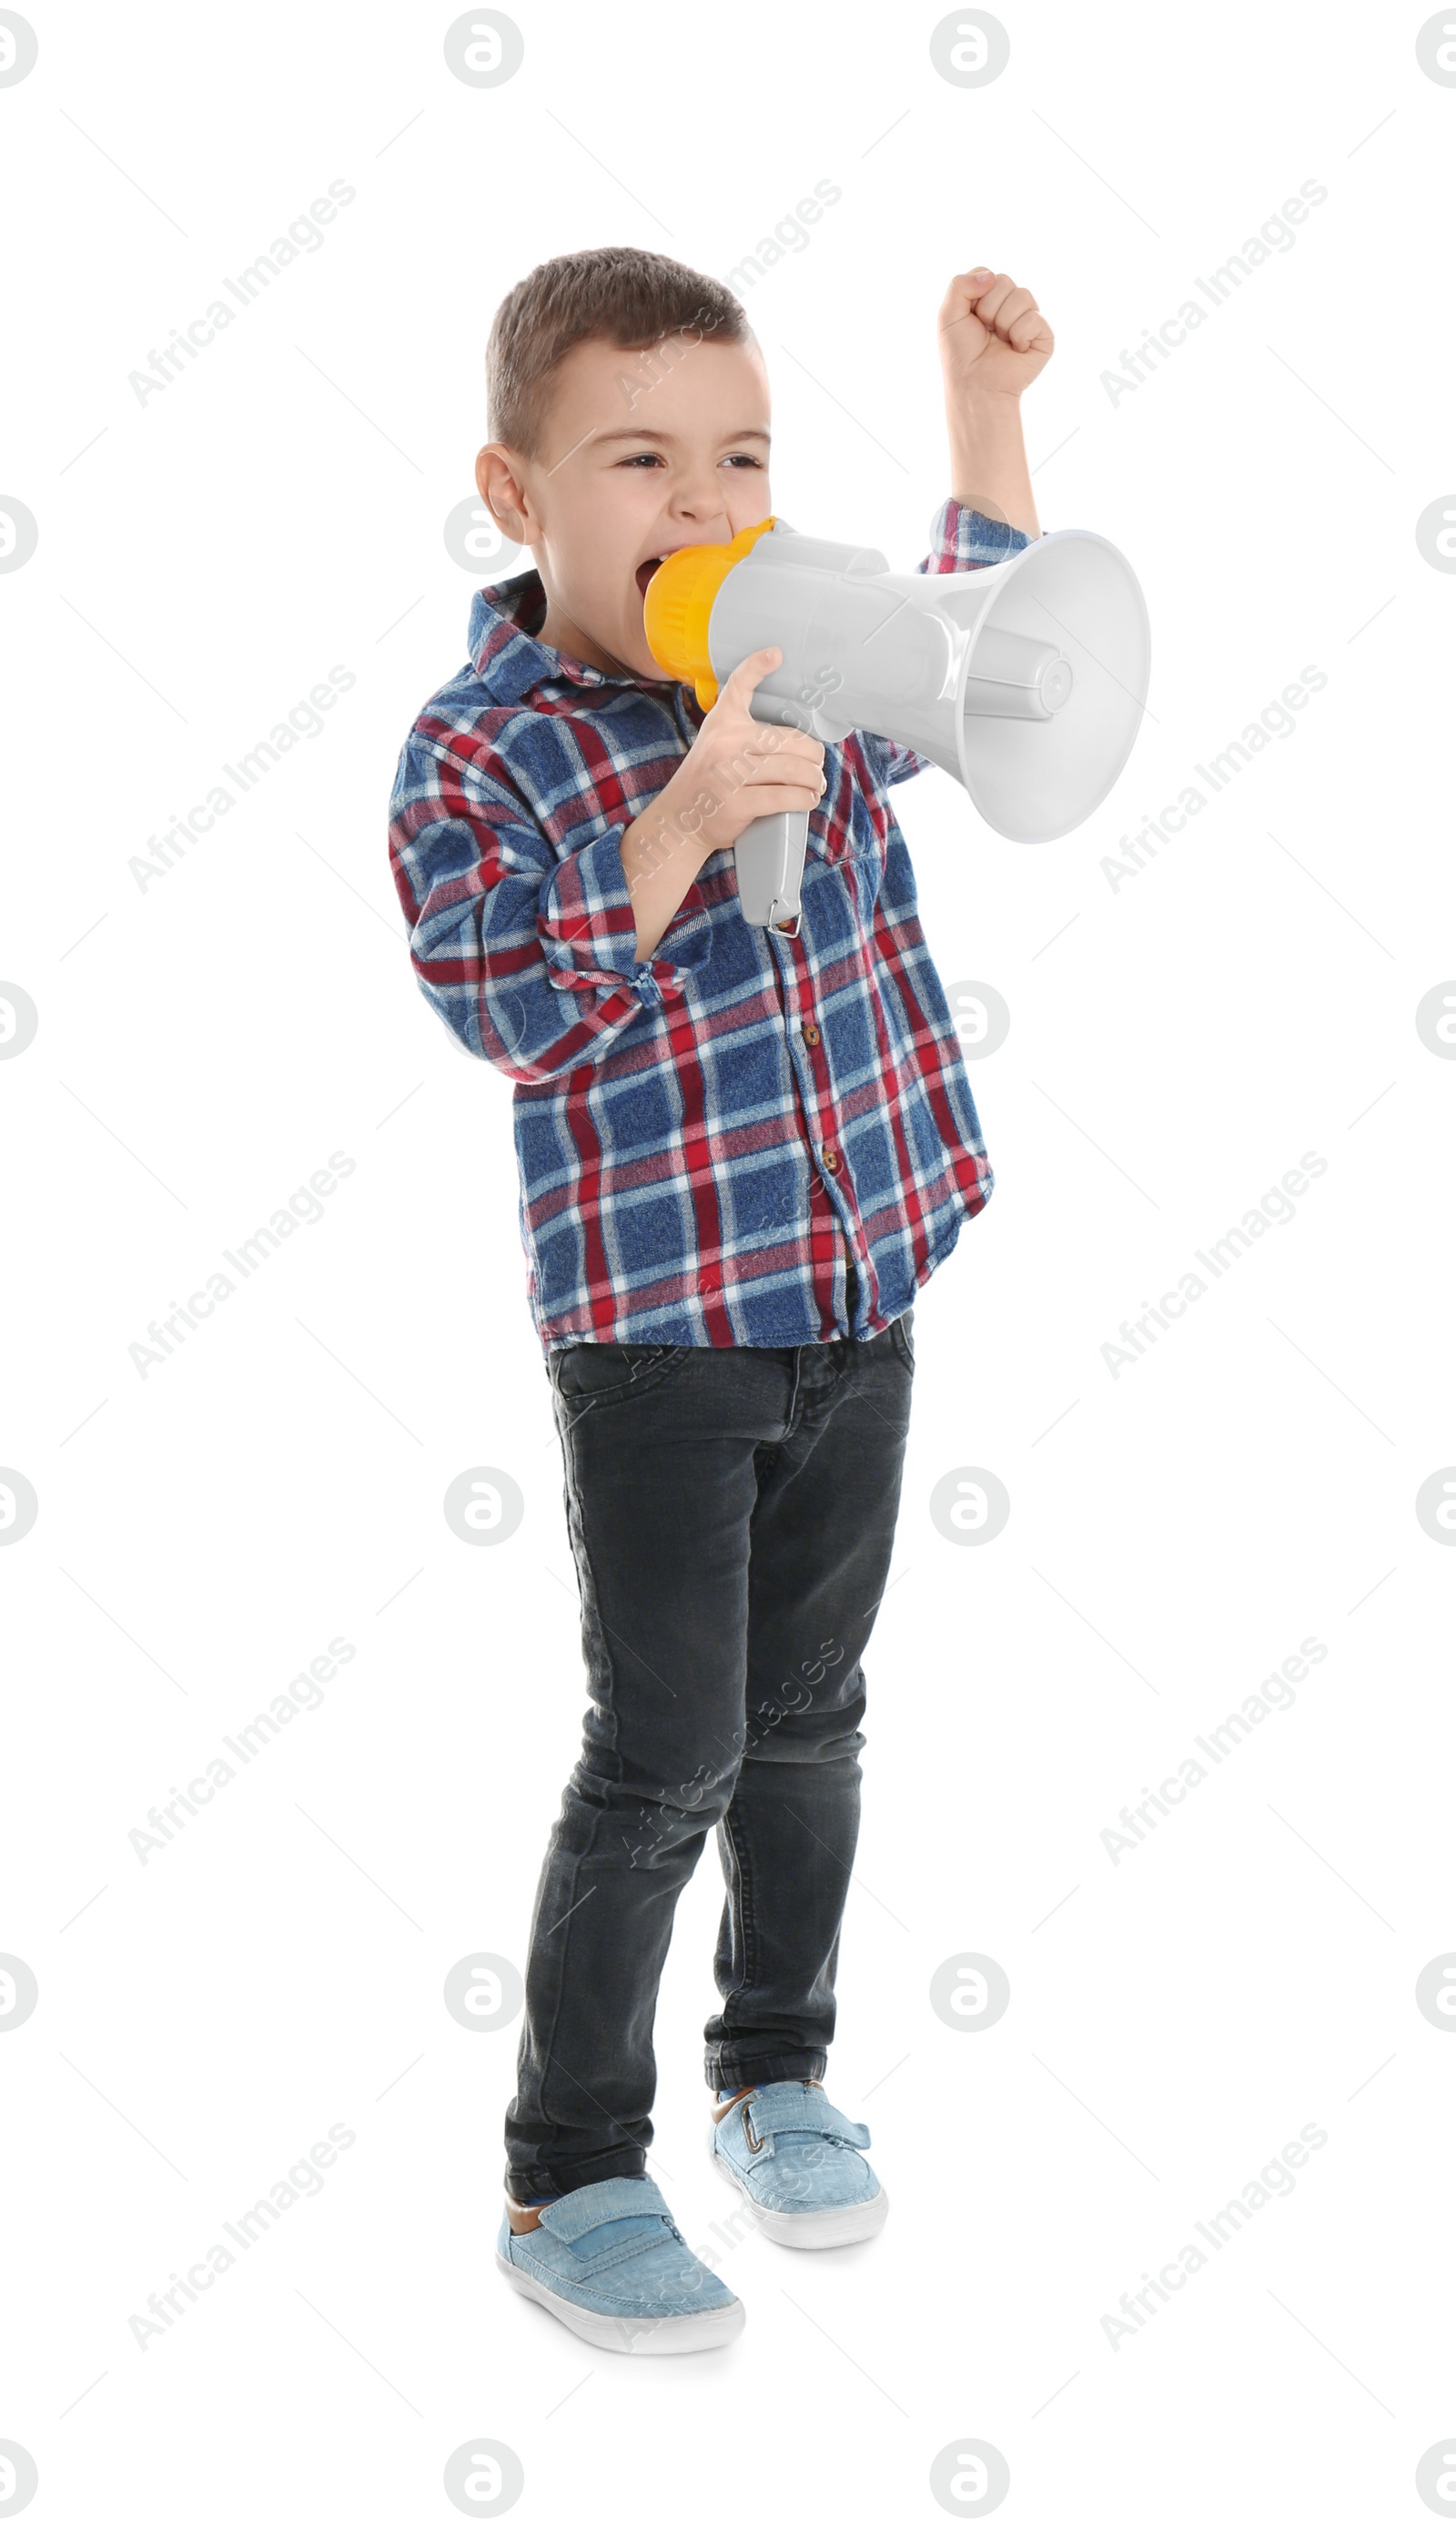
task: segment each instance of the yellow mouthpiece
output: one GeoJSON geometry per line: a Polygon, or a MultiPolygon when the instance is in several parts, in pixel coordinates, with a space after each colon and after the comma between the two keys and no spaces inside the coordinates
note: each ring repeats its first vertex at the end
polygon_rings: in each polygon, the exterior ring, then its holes
{"type": "Polygon", "coordinates": [[[709,623],[715,600],[727,573],[776,522],[772,515],[742,531],[728,544],[685,546],[665,558],[649,582],[644,603],[644,625],[647,642],[659,666],[679,681],[693,683],[700,707],[711,710],[720,690],[712,667],[708,643],[709,623]]]}

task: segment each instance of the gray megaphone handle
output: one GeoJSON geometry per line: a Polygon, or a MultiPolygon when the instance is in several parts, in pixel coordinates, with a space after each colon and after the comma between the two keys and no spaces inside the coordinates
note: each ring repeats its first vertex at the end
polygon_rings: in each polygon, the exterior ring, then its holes
{"type": "Polygon", "coordinates": [[[799,924],[801,880],[806,851],[808,810],[779,812],[751,821],[734,844],[739,902],[744,920],[758,927],[792,927],[796,936],[799,924]]]}

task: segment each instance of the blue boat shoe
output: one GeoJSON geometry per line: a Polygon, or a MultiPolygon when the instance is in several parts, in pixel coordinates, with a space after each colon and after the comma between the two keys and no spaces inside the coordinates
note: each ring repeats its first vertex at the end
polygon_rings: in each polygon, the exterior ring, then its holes
{"type": "Polygon", "coordinates": [[[812,2248],[834,2247],[865,2239],[880,2232],[889,2210],[888,2194],[862,2152],[871,2139],[867,2125],[848,2119],[829,2102],[819,2081],[787,2078],[720,2095],[709,2139],[712,2157],[722,2176],[748,2200],[763,2235],[781,2244],[812,2248]]]}
{"type": "Polygon", "coordinates": [[[617,2177],[579,2188],[534,2208],[509,2198],[497,2242],[497,2263],[512,2285],[599,2349],[640,2354],[664,2354],[709,2349],[728,2343],[744,2327],[744,2306],[686,2244],[660,2190],[649,2177],[617,2177]]]}

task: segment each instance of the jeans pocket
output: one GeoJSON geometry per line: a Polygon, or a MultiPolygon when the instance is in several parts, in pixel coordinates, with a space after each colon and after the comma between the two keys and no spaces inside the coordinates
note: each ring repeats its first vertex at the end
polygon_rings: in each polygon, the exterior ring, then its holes
{"type": "Polygon", "coordinates": [[[570,1405],[584,1407],[641,1394],[657,1384],[687,1350],[684,1346],[585,1341],[559,1348],[549,1356],[548,1370],[557,1392],[570,1405]]]}
{"type": "Polygon", "coordinates": [[[912,1307],[892,1321],[890,1331],[896,1351],[909,1370],[914,1371],[915,1357],[912,1329],[914,1311],[912,1307]]]}

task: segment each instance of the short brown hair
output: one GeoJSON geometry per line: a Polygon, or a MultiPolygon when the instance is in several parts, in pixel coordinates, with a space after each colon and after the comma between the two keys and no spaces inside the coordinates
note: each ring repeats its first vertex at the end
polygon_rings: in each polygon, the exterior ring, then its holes
{"type": "Polygon", "coordinates": [[[512,288],[496,311],[485,354],[490,437],[528,458],[538,457],[543,444],[551,377],[565,355],[579,342],[600,338],[626,350],[648,349],[674,333],[730,342],[754,340],[742,303],[723,284],[652,249],[605,247],[562,255],[537,266],[512,288]]]}

